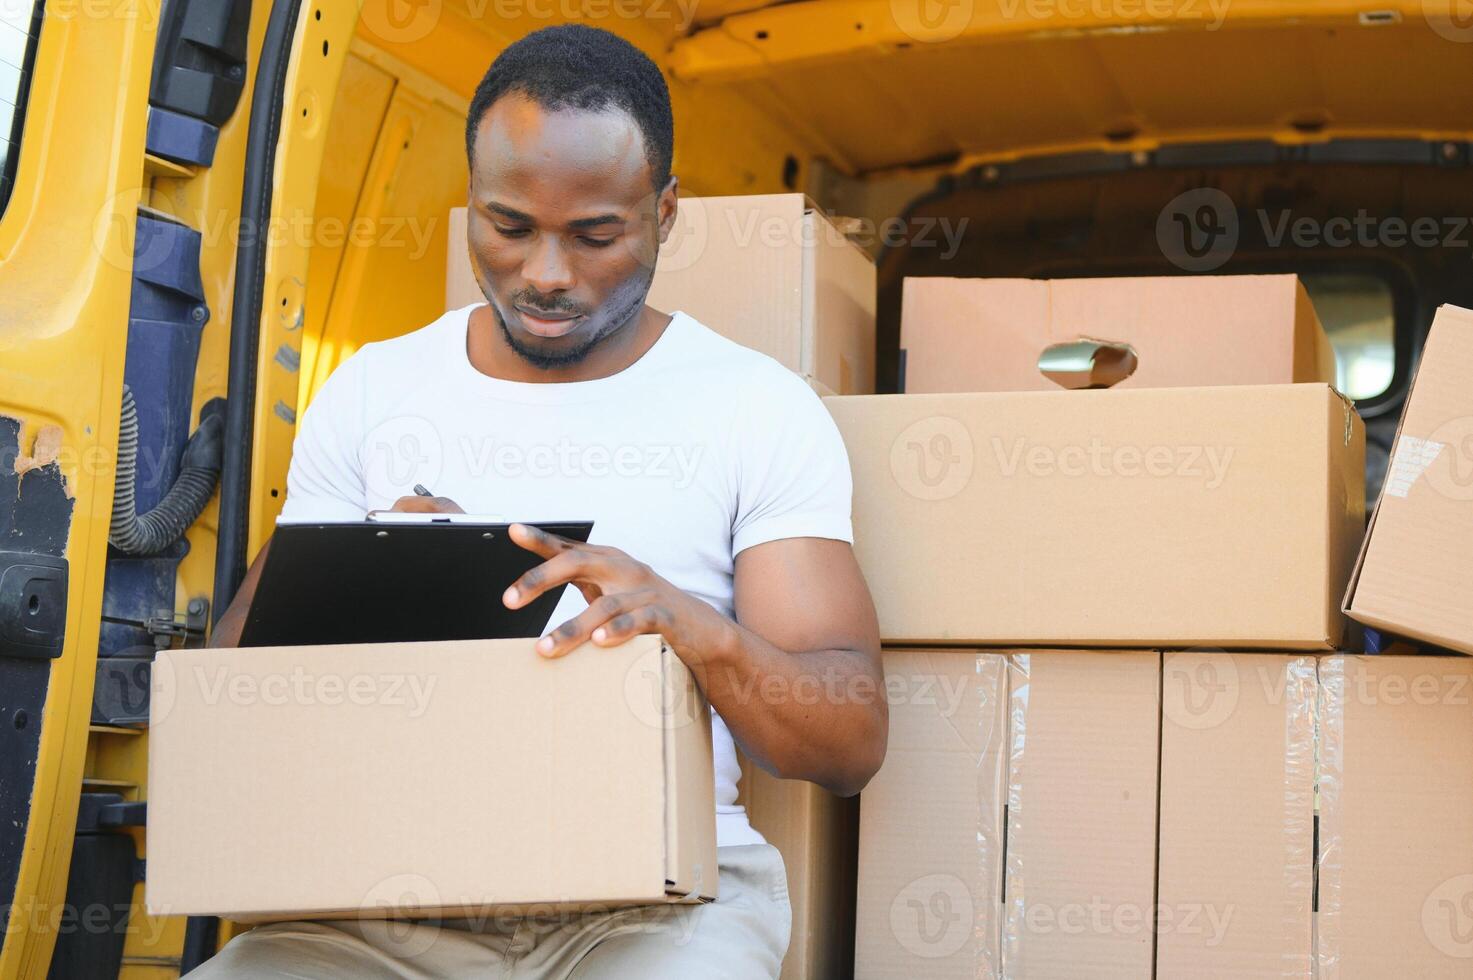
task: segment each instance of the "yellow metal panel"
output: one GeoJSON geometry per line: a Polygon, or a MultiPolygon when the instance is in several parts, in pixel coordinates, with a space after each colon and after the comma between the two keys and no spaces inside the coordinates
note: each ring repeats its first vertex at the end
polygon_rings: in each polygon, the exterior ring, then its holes
{"type": "Polygon", "coordinates": [[[331,119],[314,209],[314,218],[302,336],[298,403],[304,407],[309,401],[317,349],[328,314],[328,307],[347,239],[361,230],[353,221],[368,165],[396,82],[395,78],[349,50],[331,119]]]}
{"type": "Polygon", "coordinates": [[[256,413],[253,445],[248,554],[254,556],[271,533],[284,497],[285,478],[296,428],[301,332],[304,322],[311,235],[300,230],[312,228],[315,199],[331,116],[356,19],[357,4],[350,2],[303,7],[293,45],[295,53],[286,78],[282,126],[276,154],[270,222],[275,233],[266,252],[257,370],[256,413]]]}
{"type": "Polygon", "coordinates": [[[1091,0],[1013,0],[935,6],[964,16],[927,32],[897,13],[926,6],[855,1],[789,3],[738,16],[675,43],[671,59],[677,78],[695,87],[723,89],[773,114],[786,108],[817,140],[837,148],[829,157],[841,172],[864,173],[939,159],[976,160],[1086,149],[1147,149],[1165,142],[1268,138],[1290,143],[1345,136],[1449,138],[1468,132],[1473,112],[1473,87],[1463,83],[1473,68],[1473,44],[1454,43],[1417,1],[1381,4],[1385,17],[1364,18],[1364,5],[1330,0],[1313,3],[1193,0],[1096,3],[1091,0]]]}
{"type": "Polygon", "coordinates": [[[42,425],[56,425],[62,432],[58,460],[75,503],[66,551],[70,571],[64,655],[52,663],[28,826],[0,964],[0,977],[45,977],[55,938],[52,923],[63,901],[88,738],[121,389],[135,211],[141,197],[146,102],[157,7],[127,18],[46,18],[41,31],[14,193],[0,226],[0,413],[23,419],[21,448],[26,451],[42,425]]]}
{"type": "Polygon", "coordinates": [[[467,181],[462,116],[401,86],[390,103],[352,222],[370,233],[346,245],[314,366],[311,389],[314,393],[335,367],[365,343],[402,334],[431,322],[443,312],[445,291],[446,216],[451,206],[464,205],[467,181]]]}

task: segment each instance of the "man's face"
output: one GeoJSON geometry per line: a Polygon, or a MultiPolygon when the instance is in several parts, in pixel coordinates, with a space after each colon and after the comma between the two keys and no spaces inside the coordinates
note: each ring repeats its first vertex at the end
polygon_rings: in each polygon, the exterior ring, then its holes
{"type": "Polygon", "coordinates": [[[575,364],[600,340],[639,314],[651,281],[658,248],[668,234],[677,207],[674,179],[657,194],[639,125],[623,111],[547,110],[520,94],[508,94],[494,103],[477,128],[470,179],[468,242],[475,274],[511,346],[526,360],[543,368],[575,364]]]}

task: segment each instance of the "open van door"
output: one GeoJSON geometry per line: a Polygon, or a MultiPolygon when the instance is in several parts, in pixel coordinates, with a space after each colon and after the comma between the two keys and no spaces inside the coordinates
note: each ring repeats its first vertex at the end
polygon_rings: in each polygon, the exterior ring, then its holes
{"type": "Polygon", "coordinates": [[[96,664],[132,271],[130,260],[142,187],[150,60],[137,52],[153,47],[154,26],[141,17],[90,17],[45,11],[43,0],[0,7],[0,116],[0,161],[0,393],[0,907],[7,909],[0,976],[40,977],[46,973],[60,921],[86,754],[96,664]]]}
{"type": "MultiPolygon", "coordinates": [[[[184,924],[142,917],[141,894],[149,675],[153,651],[173,643],[203,641],[213,550],[212,517],[196,522],[215,488],[223,419],[195,425],[222,412],[223,381],[213,349],[223,350],[245,143],[236,108],[249,93],[246,52],[270,6],[242,0],[77,3],[64,0],[16,0],[0,6],[0,928],[0,977],[117,976],[128,945],[157,946],[184,924]]],[[[134,948],[140,968],[168,966],[169,957],[134,948]]]]}
{"type": "Polygon", "coordinates": [[[0,977],[140,977],[189,970],[231,935],[212,920],[146,915],[141,900],[152,657],[162,647],[200,644],[273,526],[295,429],[301,330],[313,202],[337,84],[359,13],[357,0],[14,0],[0,5],[0,813],[0,977]]]}

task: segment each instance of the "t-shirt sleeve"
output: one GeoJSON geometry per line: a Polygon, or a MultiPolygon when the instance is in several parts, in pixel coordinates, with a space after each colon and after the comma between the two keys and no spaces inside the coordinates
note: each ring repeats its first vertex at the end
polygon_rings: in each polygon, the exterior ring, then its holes
{"type": "Polygon", "coordinates": [[[732,555],[756,545],[785,538],[814,537],[853,542],[851,518],[852,482],[849,458],[837,426],[817,395],[796,375],[777,370],[747,390],[743,411],[737,421],[737,507],[732,532],[732,555]]]}
{"type": "Polygon", "coordinates": [[[278,523],[300,523],[362,521],[367,511],[365,484],[359,454],[363,429],[361,366],[354,357],[341,364],[325,382],[299,420],[287,477],[287,494],[278,523]]]}

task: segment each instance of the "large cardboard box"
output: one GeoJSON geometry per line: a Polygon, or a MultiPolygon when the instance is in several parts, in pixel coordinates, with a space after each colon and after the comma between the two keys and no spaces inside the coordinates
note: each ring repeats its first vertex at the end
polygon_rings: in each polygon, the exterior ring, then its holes
{"type": "MultiPolygon", "coordinates": [[[[732,340],[767,354],[832,394],[860,394],[874,391],[876,274],[873,262],[802,194],[680,198],[676,227],[660,253],[647,302],[664,312],[682,311],[732,340]]],[[[450,211],[446,306],[451,309],[484,301],[467,255],[465,208],[450,211]]]]}
{"type": "Polygon", "coordinates": [[[783,855],[792,915],[791,937],[780,980],[845,980],[853,975],[858,815],[858,798],[840,798],[807,781],[778,779],[742,756],[742,776],[738,792],[752,826],[783,855]]]}
{"type": "Polygon", "coordinates": [[[1390,463],[1356,574],[1344,599],[1350,617],[1376,628],[1473,655],[1473,600],[1468,583],[1473,582],[1473,311],[1443,305],[1433,321],[1401,421],[1390,463]]]}
{"type": "Polygon", "coordinates": [[[901,345],[904,350],[904,391],[916,393],[939,392],[1047,390],[1057,386],[1039,371],[1039,355],[1054,345],[1089,339],[1126,344],[1137,354],[1137,368],[1118,388],[1336,382],[1334,351],[1302,286],[1293,275],[1146,277],[1042,280],[1022,279],[908,278],[903,282],[901,345]]]}
{"type": "Polygon", "coordinates": [[[1319,975],[1345,978],[1468,977],[1473,970],[1473,778],[1473,661],[1461,657],[1337,656],[1322,660],[1319,771],[1320,822],[1317,945],[1319,975]]]}
{"type": "Polygon", "coordinates": [[[711,899],[717,888],[710,713],[689,672],[658,636],[642,636],[614,649],[585,648],[555,661],[536,656],[531,639],[309,647],[162,651],[154,667],[150,737],[147,906],[151,914],[215,914],[243,920],[371,915],[477,915],[492,909],[548,911],[711,899]]]}
{"type": "Polygon", "coordinates": [[[1352,406],[1323,384],[1278,386],[836,397],[825,399],[848,447],[854,478],[855,548],[877,606],[884,641],[915,644],[1324,649],[1336,647],[1346,630],[1339,603],[1364,526],[1364,428],[1352,406]]]}
{"type": "Polygon", "coordinates": [[[1311,976],[1315,855],[1315,764],[1316,664],[1313,657],[1193,651],[1164,654],[1162,671],[1162,725],[1157,902],[1157,976],[1174,978],[1307,977],[1311,976]]]}
{"type": "Polygon", "coordinates": [[[885,656],[892,736],[885,765],[862,794],[856,976],[863,978],[1091,977],[1150,976],[1152,958],[1160,660],[1156,652],[1124,652],[889,650],[885,656]]]}

